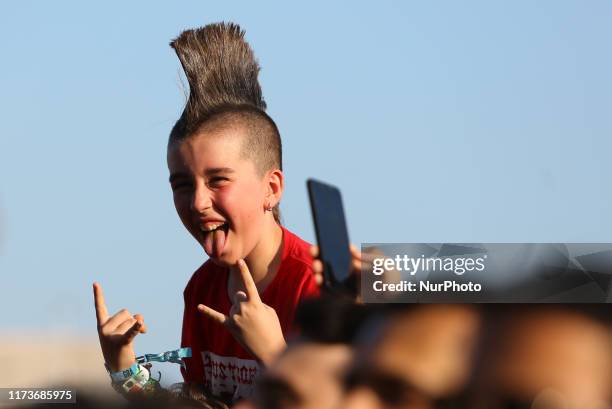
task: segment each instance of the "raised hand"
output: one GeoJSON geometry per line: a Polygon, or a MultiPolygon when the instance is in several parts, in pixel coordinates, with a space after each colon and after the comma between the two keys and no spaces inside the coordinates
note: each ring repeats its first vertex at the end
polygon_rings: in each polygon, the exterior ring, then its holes
{"type": "MultiPolygon", "coordinates": [[[[366,262],[366,266],[372,263],[375,256],[373,255],[362,253],[352,244],[350,246],[350,251],[352,259],[351,264],[351,273],[360,277],[362,269],[362,265],[366,262]]],[[[324,267],[323,263],[319,258],[319,247],[315,245],[310,247],[310,253],[313,258],[312,268],[315,275],[315,280],[318,285],[322,285],[324,281],[323,276],[324,267]]]]}
{"type": "Polygon", "coordinates": [[[133,339],[140,333],[145,333],[146,329],[143,316],[139,314],[131,315],[128,310],[122,309],[110,318],[105,302],[102,287],[97,283],[93,283],[95,309],[96,313],[98,334],[102,351],[105,361],[113,372],[126,369],[136,362],[133,346],[133,339]]]}
{"type": "MultiPolygon", "coordinates": [[[[373,260],[377,257],[381,255],[376,252],[370,253],[363,253],[359,251],[357,247],[352,244],[350,245],[351,261],[351,274],[355,275],[358,283],[360,282],[362,268],[368,270],[372,268],[373,260]]],[[[320,286],[323,284],[324,280],[323,276],[324,268],[323,262],[319,258],[319,246],[314,245],[310,247],[310,253],[313,258],[312,268],[315,276],[315,282],[320,286]]],[[[360,294],[356,294],[356,300],[359,304],[361,302],[361,298],[360,294]]]]}
{"type": "Polygon", "coordinates": [[[259,294],[250,272],[244,260],[239,260],[237,264],[242,283],[245,291],[238,291],[234,294],[232,306],[228,316],[202,304],[198,304],[198,309],[201,313],[227,328],[237,341],[258,360],[267,365],[284,349],[286,345],[279,320],[275,310],[261,301],[259,294]]]}

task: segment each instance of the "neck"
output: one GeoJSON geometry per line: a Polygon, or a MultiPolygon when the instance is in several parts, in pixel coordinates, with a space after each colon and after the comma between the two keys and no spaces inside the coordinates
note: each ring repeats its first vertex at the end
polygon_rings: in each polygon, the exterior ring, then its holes
{"type": "MultiPolygon", "coordinates": [[[[260,294],[275,276],[279,268],[282,250],[283,233],[281,228],[272,217],[266,224],[262,236],[266,238],[260,241],[250,254],[244,259],[256,285],[260,294]]],[[[237,269],[234,267],[230,267],[230,280],[236,284],[240,281],[237,269]]]]}

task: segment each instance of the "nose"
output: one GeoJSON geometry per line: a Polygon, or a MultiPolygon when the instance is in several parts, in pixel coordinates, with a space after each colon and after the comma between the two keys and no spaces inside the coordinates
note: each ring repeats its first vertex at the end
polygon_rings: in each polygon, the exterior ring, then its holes
{"type": "Polygon", "coordinates": [[[211,193],[207,186],[202,183],[198,183],[200,184],[196,184],[193,194],[191,204],[191,210],[196,211],[201,213],[212,206],[212,198],[211,193]]]}

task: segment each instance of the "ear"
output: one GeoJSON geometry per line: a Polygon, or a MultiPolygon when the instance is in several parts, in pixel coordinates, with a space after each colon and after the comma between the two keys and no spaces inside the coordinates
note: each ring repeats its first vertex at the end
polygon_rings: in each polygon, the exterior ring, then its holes
{"type": "Polygon", "coordinates": [[[266,190],[267,188],[266,197],[266,205],[269,205],[271,207],[275,207],[281,200],[284,189],[284,175],[280,169],[276,169],[268,172],[266,177],[267,183],[266,190]]]}

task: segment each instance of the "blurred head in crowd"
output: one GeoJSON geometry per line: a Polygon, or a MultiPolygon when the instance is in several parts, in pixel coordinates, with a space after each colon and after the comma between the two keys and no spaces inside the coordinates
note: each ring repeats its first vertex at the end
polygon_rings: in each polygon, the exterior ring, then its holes
{"type": "Polygon", "coordinates": [[[296,319],[300,335],[287,349],[257,382],[252,404],[259,409],[280,409],[284,408],[301,409],[316,409],[337,408],[341,401],[343,392],[342,381],[346,370],[352,359],[351,343],[367,314],[369,309],[346,300],[330,297],[323,297],[317,300],[311,300],[302,304],[296,315],[296,319]]]}
{"type": "Polygon", "coordinates": [[[612,401],[612,333],[609,321],[611,310],[609,305],[589,306],[599,311],[591,311],[581,307],[541,305],[537,306],[513,306],[496,316],[486,341],[486,346],[482,362],[482,368],[475,379],[477,384],[475,408],[497,409],[516,408],[563,409],[598,409],[609,408],[612,401]]]}
{"type": "Polygon", "coordinates": [[[264,409],[298,408],[303,409],[336,409],[342,397],[342,389],[341,380],[346,367],[350,363],[352,355],[349,346],[340,344],[329,344],[305,342],[300,342],[290,346],[259,381],[254,401],[257,408],[264,409]]]}
{"type": "Polygon", "coordinates": [[[364,339],[356,353],[355,363],[349,371],[346,378],[347,391],[342,407],[353,409],[401,408],[426,409],[435,407],[436,402],[451,398],[462,392],[471,374],[473,355],[480,325],[480,315],[477,309],[468,305],[420,305],[412,307],[405,307],[377,324],[365,328],[364,339]]]}

